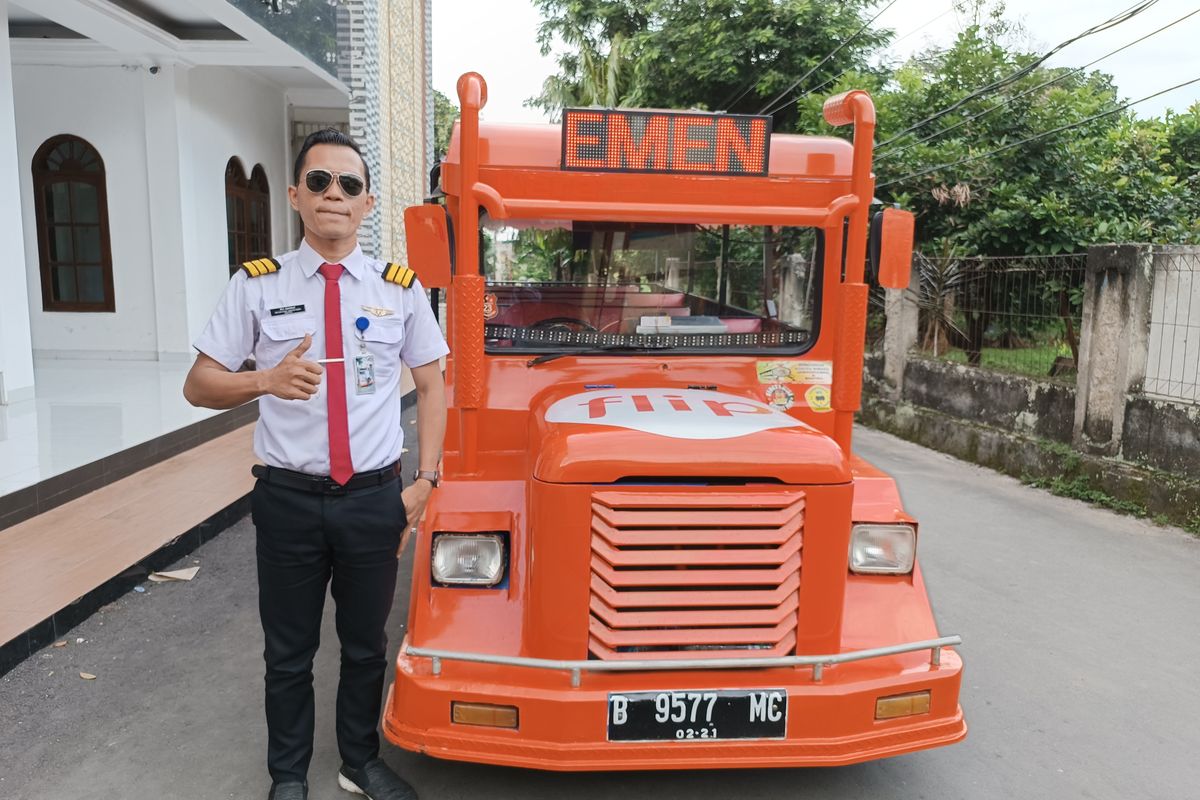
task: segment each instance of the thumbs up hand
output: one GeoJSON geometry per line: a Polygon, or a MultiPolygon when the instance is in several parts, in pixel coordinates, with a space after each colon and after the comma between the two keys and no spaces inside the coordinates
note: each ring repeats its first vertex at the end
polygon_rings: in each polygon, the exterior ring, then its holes
{"type": "Polygon", "coordinates": [[[303,359],[304,355],[312,345],[312,334],[306,334],[302,342],[290,352],[274,367],[264,372],[266,393],[279,398],[289,400],[306,400],[316,393],[320,384],[324,370],[322,366],[314,361],[303,359]]]}

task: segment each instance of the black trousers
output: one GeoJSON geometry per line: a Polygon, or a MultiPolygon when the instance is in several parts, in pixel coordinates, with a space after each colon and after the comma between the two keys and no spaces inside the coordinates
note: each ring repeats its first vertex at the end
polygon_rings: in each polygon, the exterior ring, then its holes
{"type": "Polygon", "coordinates": [[[342,760],[351,767],[359,767],[379,754],[378,722],[387,667],[385,624],[394,599],[400,537],[407,524],[399,480],[338,495],[326,495],[277,486],[260,479],[252,492],[252,517],[256,528],[260,615],[265,639],[268,768],[273,781],[305,780],[313,750],[314,702],[312,666],[319,639],[326,590],[331,581],[336,610],[336,627],[341,646],[341,663],[336,712],[336,735],[342,760]]]}

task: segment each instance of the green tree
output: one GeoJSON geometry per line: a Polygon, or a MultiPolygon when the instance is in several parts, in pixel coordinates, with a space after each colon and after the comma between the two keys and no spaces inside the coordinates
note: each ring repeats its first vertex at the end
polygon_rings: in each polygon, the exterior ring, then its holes
{"type": "Polygon", "coordinates": [[[1094,242],[1115,240],[1176,241],[1196,236],[1194,199],[1181,185],[1190,166],[1171,154],[1175,148],[1200,156],[1194,113],[1167,120],[1137,120],[1130,110],[1107,114],[1123,105],[1109,75],[1081,70],[1036,68],[999,89],[970,100],[978,87],[990,85],[1033,65],[1039,56],[1016,47],[1013,27],[1003,19],[1003,4],[976,1],[971,7],[989,12],[965,29],[948,49],[926,52],[898,69],[887,90],[877,95],[881,142],[876,159],[879,198],[898,201],[918,213],[918,243],[939,251],[947,247],[959,255],[1049,255],[1079,251],[1094,242]],[[954,110],[924,124],[939,108],[954,110]]]}
{"type": "Polygon", "coordinates": [[[515,266],[513,278],[519,280],[544,281],[562,281],[568,279],[574,254],[571,247],[571,231],[562,228],[550,229],[527,228],[520,231],[513,243],[515,266]]]}
{"type": "Polygon", "coordinates": [[[443,158],[447,152],[454,123],[460,118],[460,110],[448,97],[434,89],[434,137],[435,161],[443,158]]]}
{"type": "Polygon", "coordinates": [[[1179,212],[1188,228],[1191,242],[1197,240],[1197,230],[1200,226],[1200,102],[1191,106],[1186,113],[1180,114],[1168,111],[1163,122],[1166,139],[1166,161],[1171,167],[1179,182],[1179,212]]]}
{"type": "Polygon", "coordinates": [[[877,197],[902,203],[918,213],[918,246],[928,253],[941,253],[940,265],[953,264],[960,280],[939,306],[954,324],[932,326],[965,351],[970,364],[980,364],[985,339],[1012,344],[1049,336],[1077,352],[1075,323],[1081,297],[1081,272],[1043,271],[1047,262],[1035,259],[1020,266],[1027,278],[1017,288],[981,256],[1043,256],[1079,252],[1091,244],[1106,241],[1179,242],[1197,238],[1196,198],[1186,178],[1199,153],[1195,114],[1171,115],[1165,120],[1139,120],[1123,106],[1110,76],[1098,71],[1038,67],[1039,55],[1022,50],[1014,28],[1003,17],[1003,4],[974,0],[975,19],[947,49],[928,51],[899,68],[887,90],[878,95],[881,144],[876,155],[877,197]],[[1045,322],[1046,313],[1059,317],[1053,324],[1045,322]],[[979,86],[998,86],[981,94],[979,86]]]}
{"type": "Polygon", "coordinates": [[[775,114],[774,130],[797,130],[802,117],[792,97],[820,87],[843,74],[870,76],[873,83],[881,82],[884,73],[869,68],[868,61],[892,36],[888,30],[867,29],[855,37],[879,2],[875,0],[845,0],[835,3],[819,3],[808,0],[534,0],[543,17],[538,38],[544,55],[559,47],[558,72],[546,80],[541,94],[528,102],[554,115],[567,104],[724,110],[737,113],[755,113],[777,100],[784,107],[775,114]],[[791,85],[815,68],[815,72],[789,92],[791,85]],[[849,42],[826,61],[821,61],[844,42],[849,42]]]}

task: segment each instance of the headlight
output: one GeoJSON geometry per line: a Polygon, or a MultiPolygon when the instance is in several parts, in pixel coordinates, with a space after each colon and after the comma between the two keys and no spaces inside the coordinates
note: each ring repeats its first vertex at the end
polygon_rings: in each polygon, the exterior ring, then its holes
{"type": "Polygon", "coordinates": [[[849,559],[850,571],[861,574],[906,574],[912,571],[915,559],[916,531],[911,525],[859,524],[852,528],[849,559]]]}
{"type": "Polygon", "coordinates": [[[432,545],[432,574],[438,583],[456,585],[493,586],[500,582],[504,574],[505,558],[505,545],[501,534],[435,534],[432,545]]]}

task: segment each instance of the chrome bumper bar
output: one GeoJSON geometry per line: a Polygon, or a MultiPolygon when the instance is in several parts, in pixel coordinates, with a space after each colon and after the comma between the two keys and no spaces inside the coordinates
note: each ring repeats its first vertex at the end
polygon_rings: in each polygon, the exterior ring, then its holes
{"type": "Polygon", "coordinates": [[[961,645],[961,636],[954,635],[936,639],[837,654],[808,656],[795,656],[760,658],[749,657],[693,659],[605,661],[597,660],[556,660],[449,651],[407,646],[402,647],[402,654],[432,659],[432,673],[437,676],[441,675],[443,661],[460,661],[570,672],[572,687],[580,687],[581,672],[611,672],[707,669],[755,669],[812,666],[812,681],[821,682],[825,666],[930,649],[930,666],[940,666],[942,647],[961,645]]]}

